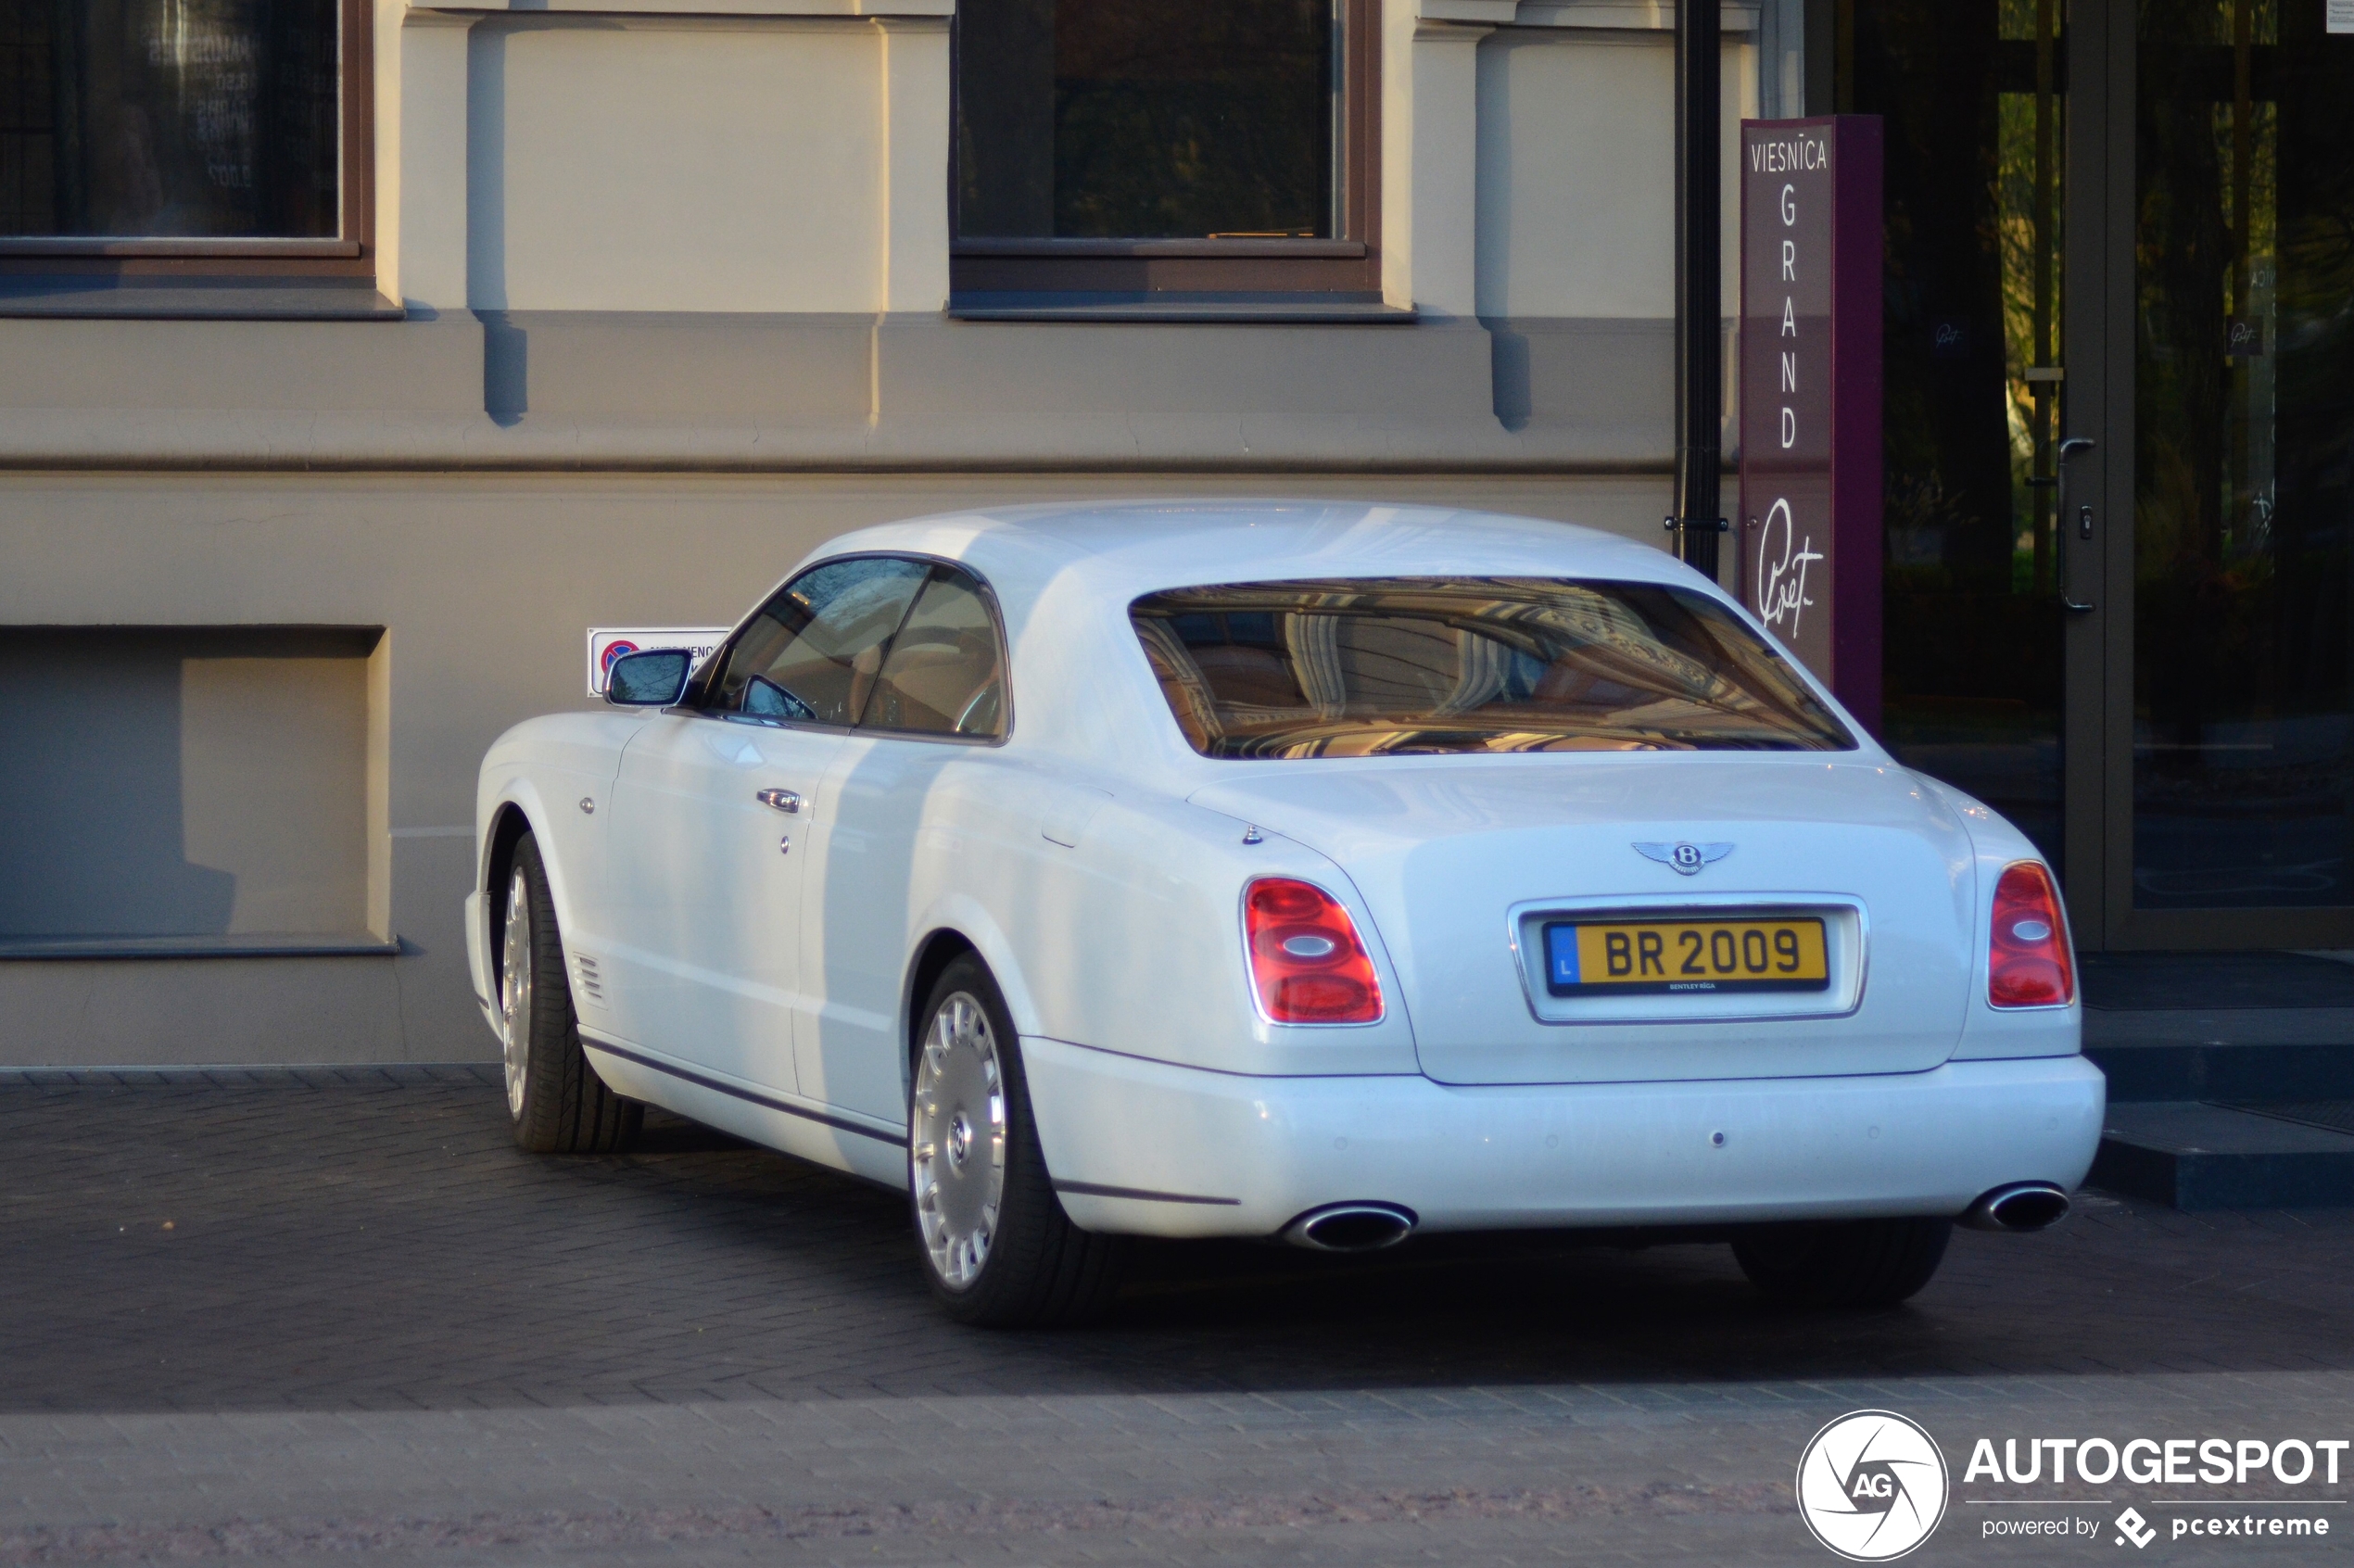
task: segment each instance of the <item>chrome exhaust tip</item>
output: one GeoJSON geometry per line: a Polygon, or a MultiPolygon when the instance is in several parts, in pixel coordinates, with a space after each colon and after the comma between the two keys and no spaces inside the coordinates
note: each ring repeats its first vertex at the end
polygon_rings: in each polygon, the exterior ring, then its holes
{"type": "Polygon", "coordinates": [[[1282,1239],[1305,1249],[1336,1253],[1361,1253],[1384,1249],[1404,1240],[1415,1228],[1419,1217],[1404,1207],[1380,1203],[1348,1203],[1330,1206],[1304,1213],[1286,1225],[1281,1233],[1282,1239]]]}
{"type": "Polygon", "coordinates": [[[1958,1223],[1971,1229],[2019,1233],[2040,1232],[2057,1224],[2070,1212],[2071,1203],[2067,1191],[2049,1182],[2026,1182],[2007,1184],[1993,1189],[1974,1201],[1960,1217],[1958,1223]]]}

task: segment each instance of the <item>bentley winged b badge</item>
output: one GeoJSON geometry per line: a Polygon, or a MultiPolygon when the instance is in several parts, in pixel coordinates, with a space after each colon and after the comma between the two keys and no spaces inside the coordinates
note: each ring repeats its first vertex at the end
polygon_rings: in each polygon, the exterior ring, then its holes
{"type": "Polygon", "coordinates": [[[1687,841],[1671,843],[1637,841],[1631,846],[1641,855],[1667,866],[1681,875],[1695,876],[1706,866],[1721,860],[1732,853],[1736,846],[1728,842],[1696,844],[1687,841]]]}

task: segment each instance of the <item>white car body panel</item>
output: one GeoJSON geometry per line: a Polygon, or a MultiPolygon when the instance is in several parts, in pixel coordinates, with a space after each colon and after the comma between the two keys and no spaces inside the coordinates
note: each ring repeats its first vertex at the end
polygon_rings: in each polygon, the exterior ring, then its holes
{"type": "Polygon", "coordinates": [[[1057,1190],[1074,1221],[1087,1228],[1185,1236],[1272,1234],[1298,1214],[1335,1203],[1374,1200],[1411,1208],[1425,1230],[1727,1223],[1955,1213],[1990,1188],[2021,1179],[2078,1182],[2106,1108],[2102,1074],[2082,1056],[1950,1064],[1927,1073],[1830,1078],[1518,1087],[1447,1087],[1422,1077],[1256,1079],[1206,1072],[1039,1041],[1024,1041],[1043,1142],[1054,1152],[1057,1190]]]}
{"type": "Polygon", "coordinates": [[[613,791],[606,889],[598,917],[616,1035],[764,1087],[794,1090],[796,1020],[815,1005],[803,992],[798,935],[806,854],[782,853],[782,844],[805,849],[810,819],[781,814],[755,799],[762,789],[791,789],[812,798],[842,739],[836,734],[722,723],[665,714],[649,717],[625,751],[613,791]]]}
{"type": "Polygon", "coordinates": [[[1193,800],[1257,820],[1321,849],[1348,871],[1402,963],[1423,1070],[1443,1082],[1492,1083],[1754,1077],[1925,1070],[1947,1059],[1962,1033],[1974,888],[1972,851],[1957,816],[1900,767],[1803,753],[1776,754],[1603,755],[1572,772],[1549,756],[1442,759],[1342,778],[1317,777],[1310,762],[1204,789],[1193,800]],[[1633,909],[1669,915],[1730,904],[1851,912],[1833,954],[1845,968],[1830,993],[1630,997],[1560,1005],[1543,993],[1541,967],[1522,974],[1509,910],[1633,909]],[[1732,842],[1728,857],[1691,878],[1638,854],[1635,842],[1681,840],[1732,842]],[[1855,910],[1868,912],[1870,973],[1863,966],[1855,910]]]}
{"type": "Polygon", "coordinates": [[[901,1184],[915,969],[930,940],[949,932],[990,966],[1019,1031],[1047,1164],[1082,1226],[1155,1234],[1267,1234],[1320,1204],[1375,1199],[1411,1207],[1426,1227],[1687,1223],[1806,1216],[1954,1213],[1997,1183],[2081,1181],[2098,1140],[2103,1082],[2079,1054],[2080,1005],[2005,1012],[1986,1005],[1988,903],[2001,868],[2035,852],[1986,807],[1905,769],[1867,739],[1856,751],[1216,760],[1185,744],[1126,618],[1138,594],[1196,584],[1320,576],[1532,575],[1649,581],[1715,591],[1660,551],[1572,526],[1471,513],[1311,503],[1194,503],[1020,510],[892,525],[838,538],[809,558],[894,552],[956,561],[989,583],[1006,617],[1013,724],[1002,745],[620,711],[532,719],[495,743],[480,776],[481,880],[468,906],[470,966],[494,1027],[499,858],[521,815],[547,860],[590,1061],[616,1090],[835,1168],[901,1184]],[[1521,970],[1513,941],[1550,910],[1725,908],[1821,908],[1834,929],[1830,993],[1562,1003],[1521,970]],[[1374,964],[1386,1006],[1380,1022],[1352,1027],[1270,1024],[1256,1008],[1239,922],[1243,888],[1268,874],[1314,881],[1349,910],[1374,964]],[[1734,853],[1690,879],[1635,852],[1642,841],[1727,841],[1734,853]],[[753,800],[773,787],[804,797],[790,816],[753,800]]]}

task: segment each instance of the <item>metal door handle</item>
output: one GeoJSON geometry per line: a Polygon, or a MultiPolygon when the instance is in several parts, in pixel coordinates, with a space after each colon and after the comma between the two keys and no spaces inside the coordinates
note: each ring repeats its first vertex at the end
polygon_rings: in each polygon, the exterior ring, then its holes
{"type": "MultiPolygon", "coordinates": [[[[2095,449],[2096,441],[2084,437],[2068,437],[2059,442],[2056,461],[2057,488],[2056,512],[2055,547],[2057,556],[2058,577],[2057,597],[2062,607],[2070,613],[2084,613],[2096,610],[2095,602],[2080,602],[2071,596],[2069,586],[2067,525],[2068,511],[2068,460],[2076,453],[2095,449]]],[[[2079,507],[2079,531],[2081,538],[2091,539],[2093,529],[2093,509],[2088,505],[2079,507]]]]}
{"type": "Polygon", "coordinates": [[[759,803],[787,814],[797,814],[802,810],[803,797],[797,792],[790,790],[771,788],[757,791],[755,797],[759,803]]]}

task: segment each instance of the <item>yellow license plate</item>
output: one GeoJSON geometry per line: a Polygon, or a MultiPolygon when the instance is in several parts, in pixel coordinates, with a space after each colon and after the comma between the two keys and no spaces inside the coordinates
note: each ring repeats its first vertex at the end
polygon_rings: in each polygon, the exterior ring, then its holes
{"type": "Polygon", "coordinates": [[[1550,923],[1544,929],[1548,987],[1553,995],[1615,993],[1721,993],[1741,992],[1825,990],[1829,982],[1825,926],[1820,918],[1550,923]]]}

